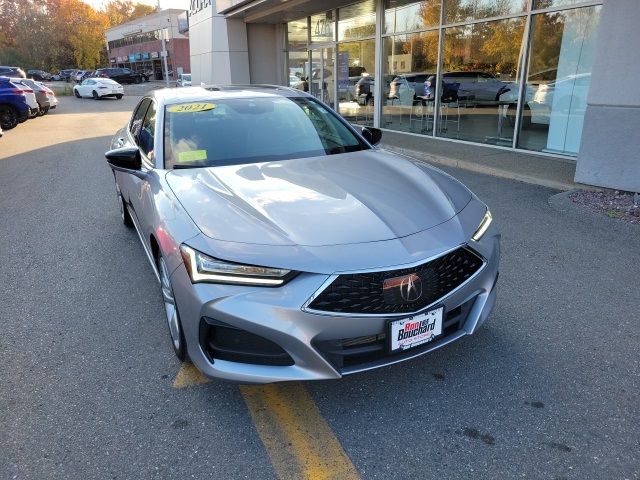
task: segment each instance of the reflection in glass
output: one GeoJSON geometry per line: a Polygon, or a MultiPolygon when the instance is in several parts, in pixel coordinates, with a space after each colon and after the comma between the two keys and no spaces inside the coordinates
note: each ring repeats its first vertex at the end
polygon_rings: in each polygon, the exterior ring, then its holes
{"type": "Polygon", "coordinates": [[[332,10],[327,12],[311,16],[311,42],[329,42],[335,40],[335,23],[332,10]]]}
{"type": "Polygon", "coordinates": [[[572,5],[578,3],[584,2],[586,0],[533,0],[533,9],[542,9],[556,7],[554,8],[572,5]]]}
{"type": "Polygon", "coordinates": [[[444,0],[444,12],[446,24],[468,21],[478,19],[503,16],[525,12],[527,8],[528,0],[444,0]]]}
{"type": "Polygon", "coordinates": [[[338,14],[338,40],[371,37],[375,35],[375,26],[376,22],[375,7],[375,0],[368,0],[339,9],[338,14]]]}
{"type": "Polygon", "coordinates": [[[590,7],[558,12],[536,15],[532,19],[532,40],[530,50],[526,92],[526,103],[523,110],[518,146],[527,149],[576,155],[579,148],[596,44],[596,35],[599,18],[600,7],[590,7]]]}
{"type": "Polygon", "coordinates": [[[308,80],[309,92],[315,97],[332,107],[334,106],[334,48],[320,48],[311,50],[311,58],[312,70],[308,80]]]}
{"type": "Polygon", "coordinates": [[[373,117],[375,66],[375,39],[354,42],[340,43],[338,47],[338,57],[337,61],[339,113],[352,122],[369,125],[373,125],[373,117]]]}
{"type": "Polygon", "coordinates": [[[432,130],[434,105],[433,98],[427,91],[431,86],[435,87],[435,78],[438,53],[438,31],[428,31],[419,33],[400,35],[384,38],[383,49],[383,59],[385,71],[385,101],[383,109],[383,126],[389,129],[431,134],[432,130]]]}
{"type": "Polygon", "coordinates": [[[513,120],[518,94],[518,71],[525,22],[524,18],[513,19],[482,23],[461,27],[449,28],[445,30],[442,75],[443,96],[442,101],[442,123],[436,134],[445,137],[462,139],[470,141],[511,146],[513,137],[513,120]]]}
{"type": "Polygon", "coordinates": [[[440,21],[440,1],[436,0],[425,0],[421,1],[409,0],[385,0],[385,13],[384,18],[385,20],[384,33],[396,33],[417,30],[430,27],[438,26],[440,21]]]}
{"type": "Polygon", "coordinates": [[[287,23],[288,61],[288,85],[291,87],[305,90],[305,85],[303,77],[307,76],[306,67],[308,63],[307,45],[308,41],[308,33],[307,18],[300,20],[287,23]]]}

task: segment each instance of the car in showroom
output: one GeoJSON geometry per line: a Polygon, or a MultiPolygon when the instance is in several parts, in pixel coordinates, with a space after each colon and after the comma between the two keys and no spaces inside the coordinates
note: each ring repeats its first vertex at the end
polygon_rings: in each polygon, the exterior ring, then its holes
{"type": "Polygon", "coordinates": [[[128,123],[113,136],[110,150],[105,155],[112,174],[123,224],[136,229],[157,280],[173,349],[180,360],[190,360],[205,376],[245,383],[330,379],[412,359],[476,332],[487,319],[495,303],[501,238],[488,207],[460,182],[429,164],[377,148],[382,132],[370,126],[357,130],[329,107],[308,94],[292,88],[269,86],[213,86],[155,90],[142,97],[128,123]]]}
{"type": "Polygon", "coordinates": [[[74,86],[73,91],[76,98],[91,97],[96,100],[107,97],[114,97],[119,100],[124,96],[124,87],[112,79],[106,78],[89,78],[84,80],[79,84],[74,86]]]}

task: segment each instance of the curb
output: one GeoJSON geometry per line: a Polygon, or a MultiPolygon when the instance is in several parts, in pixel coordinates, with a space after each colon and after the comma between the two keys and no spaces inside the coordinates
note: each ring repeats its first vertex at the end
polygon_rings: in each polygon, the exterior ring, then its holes
{"type": "Polygon", "coordinates": [[[573,190],[581,185],[574,183],[569,183],[542,178],[531,175],[517,173],[512,171],[488,166],[474,162],[437,155],[434,155],[419,151],[397,147],[390,145],[380,145],[383,149],[408,156],[425,162],[452,167],[503,178],[514,180],[526,183],[564,191],[573,190]]]}

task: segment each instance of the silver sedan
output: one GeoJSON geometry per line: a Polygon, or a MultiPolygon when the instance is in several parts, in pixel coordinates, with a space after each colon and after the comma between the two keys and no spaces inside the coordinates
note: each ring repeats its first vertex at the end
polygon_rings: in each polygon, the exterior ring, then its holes
{"type": "Polygon", "coordinates": [[[182,361],[190,359],[206,376],[246,383],[330,379],[415,358],[475,332],[488,317],[495,303],[499,256],[499,234],[487,207],[458,181],[430,165],[378,149],[381,131],[367,126],[358,131],[328,107],[300,90],[259,86],[168,89],[152,91],[140,101],[127,125],[115,135],[106,159],[113,172],[123,223],[136,229],[159,282],[173,348],[182,361]]]}

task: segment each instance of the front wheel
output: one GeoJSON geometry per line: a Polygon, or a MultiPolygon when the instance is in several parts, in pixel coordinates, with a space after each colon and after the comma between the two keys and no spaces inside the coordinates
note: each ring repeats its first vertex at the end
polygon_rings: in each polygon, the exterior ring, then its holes
{"type": "Polygon", "coordinates": [[[3,130],[9,130],[15,127],[19,123],[17,114],[14,108],[10,106],[6,105],[0,105],[0,128],[3,130]]]}
{"type": "Polygon", "coordinates": [[[166,318],[169,328],[173,348],[176,355],[180,361],[188,361],[188,356],[186,342],[179,315],[171,283],[167,266],[162,254],[159,254],[157,262],[158,271],[160,276],[161,284],[161,291],[166,318]]]}
{"type": "Polygon", "coordinates": [[[100,98],[97,92],[95,90],[92,92],[92,96],[94,100],[99,100],[100,98]]]}
{"type": "Polygon", "coordinates": [[[81,95],[80,95],[78,90],[76,89],[74,89],[74,94],[76,98],[81,98],[81,95]]]}
{"type": "Polygon", "coordinates": [[[116,96],[116,100],[117,99],[119,100],[123,98],[123,95],[121,94],[117,94],[116,96]]]}

